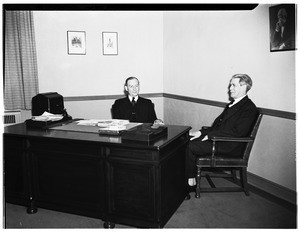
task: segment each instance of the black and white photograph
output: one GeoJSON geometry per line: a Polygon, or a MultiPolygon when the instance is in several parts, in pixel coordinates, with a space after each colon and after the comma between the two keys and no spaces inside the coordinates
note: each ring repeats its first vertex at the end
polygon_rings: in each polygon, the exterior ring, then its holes
{"type": "Polygon", "coordinates": [[[270,48],[271,52],[275,51],[296,50],[296,13],[295,15],[296,8],[296,4],[281,4],[270,7],[270,48]]]}
{"type": "Polygon", "coordinates": [[[297,97],[300,82],[296,81],[297,39],[297,4],[293,3],[182,3],[59,3],[4,3],[2,7],[3,71],[2,102],[2,183],[2,229],[131,229],[208,230],[236,229],[240,230],[265,229],[271,230],[298,229],[298,186],[297,147],[299,130],[296,116],[300,107],[297,97]]]}

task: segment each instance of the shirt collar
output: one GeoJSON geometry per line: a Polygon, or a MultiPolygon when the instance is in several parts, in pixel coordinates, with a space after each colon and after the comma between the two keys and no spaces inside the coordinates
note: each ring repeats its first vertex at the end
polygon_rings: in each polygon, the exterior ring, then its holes
{"type": "MultiPolygon", "coordinates": [[[[128,95],[128,97],[130,101],[131,102],[133,98],[132,96],[128,95]]],[[[136,103],[138,99],[138,94],[135,98],[136,103]]]]}
{"type": "Polygon", "coordinates": [[[236,104],[240,101],[246,96],[248,95],[245,95],[239,98],[233,100],[235,101],[231,102],[233,103],[228,106],[231,107],[236,104]]]}

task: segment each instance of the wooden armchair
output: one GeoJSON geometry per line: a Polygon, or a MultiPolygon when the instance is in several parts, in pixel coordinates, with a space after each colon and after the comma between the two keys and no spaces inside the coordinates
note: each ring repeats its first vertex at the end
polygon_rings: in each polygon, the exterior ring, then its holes
{"type": "Polygon", "coordinates": [[[247,197],[249,195],[247,179],[247,169],[249,157],[262,117],[262,114],[259,114],[249,137],[238,138],[228,137],[212,137],[213,144],[212,151],[211,155],[206,156],[197,158],[196,164],[197,168],[196,184],[196,193],[195,197],[198,198],[200,197],[200,192],[229,192],[244,191],[247,197]],[[240,142],[245,144],[243,151],[241,155],[236,157],[230,157],[222,156],[216,153],[216,149],[217,143],[222,141],[223,142],[240,142]],[[210,177],[231,177],[236,184],[236,187],[216,187],[210,177]],[[201,177],[206,177],[211,188],[201,188],[200,183],[201,177]],[[236,171],[238,170],[240,174],[240,180],[241,184],[238,184],[238,181],[236,177],[236,171]],[[217,170],[221,170],[221,172],[214,172],[217,170]],[[229,172],[224,172],[224,170],[231,171],[229,172]],[[206,174],[205,171],[210,171],[206,174]]]}

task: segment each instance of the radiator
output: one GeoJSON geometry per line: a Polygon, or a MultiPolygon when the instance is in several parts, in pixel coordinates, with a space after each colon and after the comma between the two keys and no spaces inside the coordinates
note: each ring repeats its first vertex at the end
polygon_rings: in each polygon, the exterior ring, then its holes
{"type": "Polygon", "coordinates": [[[21,112],[19,111],[8,111],[4,112],[3,118],[3,122],[4,126],[12,125],[14,124],[21,123],[21,112]]]}

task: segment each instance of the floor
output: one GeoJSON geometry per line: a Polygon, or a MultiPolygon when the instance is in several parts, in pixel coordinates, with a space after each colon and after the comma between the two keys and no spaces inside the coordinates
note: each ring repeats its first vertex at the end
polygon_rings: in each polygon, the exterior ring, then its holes
{"type": "MultiPolygon", "coordinates": [[[[202,193],[200,198],[196,199],[193,194],[190,200],[185,200],[166,224],[164,228],[271,228],[297,228],[297,215],[296,210],[292,210],[280,204],[274,202],[250,191],[250,196],[245,196],[245,194],[240,192],[234,193],[202,193]]],[[[7,228],[103,228],[103,221],[97,219],[54,211],[39,208],[36,214],[27,215],[25,207],[6,203],[4,210],[4,227],[7,228]]],[[[131,227],[117,224],[115,228],[131,228],[131,227]]]]}

